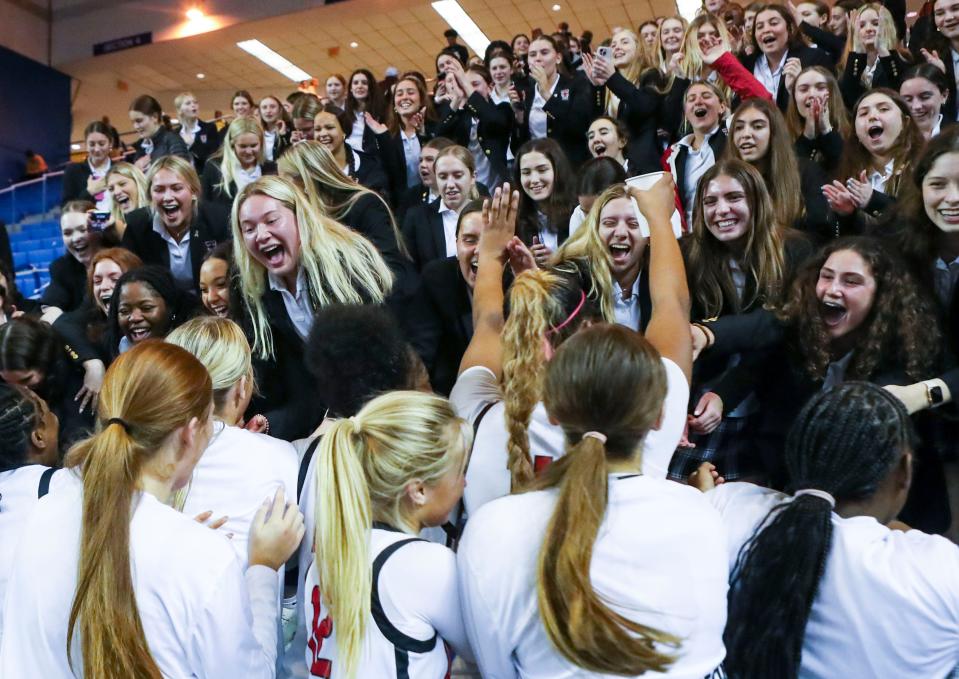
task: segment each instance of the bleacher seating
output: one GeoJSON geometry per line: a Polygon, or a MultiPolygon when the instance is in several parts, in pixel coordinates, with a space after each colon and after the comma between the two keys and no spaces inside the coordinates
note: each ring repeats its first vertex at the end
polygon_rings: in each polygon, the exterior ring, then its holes
{"type": "Polygon", "coordinates": [[[65,252],[60,235],[59,218],[59,204],[61,192],[62,177],[58,175],[48,176],[45,181],[20,185],[0,193],[0,219],[5,222],[11,246],[17,287],[26,297],[38,297],[49,282],[49,267],[51,262],[65,252]]]}

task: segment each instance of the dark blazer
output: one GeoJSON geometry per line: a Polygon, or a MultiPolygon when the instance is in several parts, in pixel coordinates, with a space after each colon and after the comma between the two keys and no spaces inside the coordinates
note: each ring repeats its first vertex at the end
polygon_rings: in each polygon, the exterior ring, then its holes
{"type": "Polygon", "coordinates": [[[792,226],[803,232],[815,243],[821,243],[838,236],[836,221],[822,192],[822,186],[829,182],[829,177],[820,166],[811,160],[799,157],[799,162],[801,188],[805,213],[798,222],[792,226]]]}
{"type": "MultiPolygon", "coordinates": [[[[161,126],[152,138],[153,144],[153,149],[150,155],[152,161],[166,155],[177,155],[193,162],[193,157],[182,138],[176,133],[171,131],[166,128],[161,126]]],[[[134,161],[148,154],[143,147],[143,140],[139,139],[133,144],[135,151],[132,161],[134,161]]]]}
{"type": "Polygon", "coordinates": [[[68,164],[64,169],[61,200],[61,205],[74,200],[84,200],[95,202],[94,198],[87,192],[87,182],[92,173],[87,161],[68,164]]]}
{"type": "Polygon", "coordinates": [[[845,48],[846,38],[838,36],[829,31],[815,27],[803,21],[799,25],[800,30],[815,44],[817,48],[822,50],[829,54],[830,58],[836,63],[840,60],[845,48]]]}
{"type": "MultiPolygon", "coordinates": [[[[194,293],[199,294],[199,270],[204,256],[218,244],[231,239],[231,233],[228,220],[224,221],[222,207],[200,201],[190,234],[190,251],[194,293]]],[[[127,226],[120,244],[138,255],[145,264],[156,264],[166,268],[170,267],[168,243],[153,229],[153,212],[151,207],[143,207],[132,211],[126,215],[127,226]]]]}
{"type": "MultiPolygon", "coordinates": [[[[812,66],[822,66],[833,72],[835,66],[835,61],[826,50],[804,46],[798,47],[789,47],[785,58],[799,58],[802,68],[812,66]]],[[[780,85],[777,93],[776,102],[779,109],[786,113],[790,96],[781,75],[780,85]]],[[[743,55],[740,60],[744,67],[752,73],[759,57],[763,54],[758,51],[751,55],[743,55]]]]}
{"type": "Polygon", "coordinates": [[[459,261],[455,256],[431,261],[423,268],[421,284],[414,303],[409,310],[410,341],[421,357],[430,375],[431,385],[437,393],[448,395],[456,380],[460,363],[473,334],[471,294],[459,268],[459,261]]]}
{"type": "MultiPolygon", "coordinates": [[[[857,101],[867,90],[861,80],[862,74],[868,64],[868,56],[864,53],[849,52],[844,70],[839,80],[839,86],[846,106],[851,112],[857,101]]],[[[887,56],[878,58],[872,81],[872,88],[886,87],[898,92],[903,76],[910,65],[898,52],[894,51],[887,56]]]]}
{"type": "MultiPolygon", "coordinates": [[[[681,209],[684,210],[689,196],[686,195],[685,182],[685,173],[689,150],[687,146],[676,144],[671,149],[665,160],[668,165],[675,167],[674,180],[681,209]]],[[[722,156],[727,143],[727,134],[721,123],[719,129],[711,136],[707,142],[713,150],[714,158],[718,161],[722,156]]],[[[691,223],[692,215],[685,215],[686,222],[691,223]]],[[[665,168],[671,171],[670,167],[665,168]]]]}
{"type": "MultiPolygon", "coordinates": [[[[663,151],[658,135],[658,130],[671,124],[662,120],[665,97],[649,87],[637,87],[616,71],[607,82],[605,88],[594,88],[594,117],[606,114],[605,90],[607,89],[620,99],[617,111],[617,118],[625,124],[630,134],[625,156],[629,159],[630,170],[638,174],[660,171],[660,159],[663,151]]],[[[682,114],[680,109],[678,120],[682,120],[682,114]]],[[[677,85],[674,79],[674,90],[677,85]]]]}
{"type": "Polygon", "coordinates": [[[349,175],[359,183],[375,191],[390,202],[391,198],[389,179],[378,156],[374,154],[356,150],[344,143],[344,149],[348,163],[349,175]]]}
{"type": "Polygon", "coordinates": [[[823,170],[826,175],[831,177],[838,167],[844,149],[844,141],[838,130],[832,130],[828,133],[817,137],[811,140],[801,133],[795,141],[795,150],[800,159],[804,158],[814,162],[823,170]]]}
{"type": "Polygon", "coordinates": [[[413,186],[408,188],[402,195],[399,202],[394,211],[400,224],[404,221],[405,215],[410,208],[430,202],[430,190],[421,182],[413,186]]]}
{"type": "Polygon", "coordinates": [[[402,228],[402,233],[411,256],[419,271],[429,262],[436,259],[445,259],[447,255],[445,234],[442,217],[439,212],[440,198],[430,203],[413,207],[406,214],[402,228]]]}
{"type": "MultiPolygon", "coordinates": [[[[201,179],[202,196],[206,202],[214,202],[226,207],[228,211],[232,210],[233,201],[238,192],[235,180],[230,183],[230,196],[219,186],[223,179],[222,174],[222,159],[211,160],[204,167],[201,179]]],[[[261,166],[262,175],[274,175],[278,172],[275,163],[268,161],[261,166]]]]}
{"type": "MultiPolygon", "coordinates": [[[[590,158],[586,140],[586,134],[592,119],[593,107],[592,85],[582,75],[572,78],[561,74],[551,97],[547,100],[543,110],[547,117],[547,136],[555,140],[564,150],[574,169],[590,158]]],[[[517,148],[532,138],[529,127],[529,119],[535,96],[535,81],[530,80],[529,84],[521,90],[524,116],[522,124],[514,127],[514,143],[517,148]]]]}
{"type": "Polygon", "coordinates": [[[515,118],[510,105],[506,102],[496,104],[474,92],[468,99],[463,109],[455,111],[446,104],[440,109],[440,120],[436,128],[436,136],[446,137],[467,148],[469,144],[473,118],[478,120],[477,133],[477,140],[490,163],[493,177],[493,185],[505,181],[508,176],[506,155],[515,118]]]}
{"type": "MultiPolygon", "coordinates": [[[[199,131],[195,134],[193,142],[188,148],[192,158],[194,166],[198,173],[202,173],[208,159],[220,146],[222,141],[222,137],[215,123],[202,121],[198,121],[199,127],[199,131]]],[[[179,136],[182,127],[178,125],[174,132],[179,136]]]]}
{"type": "Polygon", "coordinates": [[[68,252],[52,262],[50,266],[50,283],[42,295],[41,305],[57,307],[65,312],[77,309],[83,301],[87,284],[87,271],[85,266],[68,252]]]}
{"type": "MultiPolygon", "coordinates": [[[[408,187],[408,179],[404,146],[400,133],[394,134],[387,131],[374,135],[374,144],[369,148],[364,141],[364,151],[374,153],[379,160],[387,177],[389,190],[388,198],[392,205],[397,205],[402,195],[408,187]]],[[[434,137],[437,124],[432,120],[427,120],[424,125],[424,134],[417,134],[421,147],[434,137]]]]}
{"type": "Polygon", "coordinates": [[[110,347],[107,318],[87,296],[79,308],[61,315],[54,321],[53,326],[75,353],[77,362],[82,363],[86,361],[98,359],[109,365],[113,355],[110,347]]]}
{"type": "Polygon", "coordinates": [[[272,148],[272,162],[277,162],[279,158],[285,150],[291,146],[291,133],[289,130],[284,134],[275,133],[272,148]]]}

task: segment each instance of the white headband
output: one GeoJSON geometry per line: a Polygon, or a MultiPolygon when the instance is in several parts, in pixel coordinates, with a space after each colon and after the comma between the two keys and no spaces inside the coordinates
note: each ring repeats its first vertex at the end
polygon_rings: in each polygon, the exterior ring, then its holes
{"type": "Polygon", "coordinates": [[[794,498],[804,495],[808,495],[820,498],[828,502],[831,508],[835,508],[836,502],[834,497],[829,493],[825,491],[817,489],[803,489],[796,491],[793,495],[794,498]]]}

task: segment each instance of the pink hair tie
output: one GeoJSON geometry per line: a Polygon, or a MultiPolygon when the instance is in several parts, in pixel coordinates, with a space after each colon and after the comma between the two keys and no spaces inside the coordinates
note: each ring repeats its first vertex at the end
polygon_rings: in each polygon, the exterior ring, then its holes
{"type": "Polygon", "coordinates": [[[567,318],[560,324],[547,330],[546,335],[550,335],[559,331],[571,323],[584,306],[586,299],[586,292],[581,290],[581,298],[577,306],[567,318]]]}
{"type": "Polygon", "coordinates": [[[589,437],[597,440],[604,444],[606,443],[607,439],[606,435],[599,432],[593,431],[589,431],[583,434],[582,439],[589,437]]]}

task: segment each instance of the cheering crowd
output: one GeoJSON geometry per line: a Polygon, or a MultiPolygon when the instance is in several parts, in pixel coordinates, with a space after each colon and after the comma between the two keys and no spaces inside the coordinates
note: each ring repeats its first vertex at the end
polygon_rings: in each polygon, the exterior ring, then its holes
{"type": "Polygon", "coordinates": [[[949,677],[959,666],[959,558],[949,494],[959,488],[959,284],[959,0],[930,0],[908,28],[902,0],[740,4],[709,0],[692,21],[670,15],[598,36],[534,30],[471,55],[451,29],[432,73],[396,72],[381,82],[367,69],[327,77],[322,97],[303,90],[281,97],[235,92],[231,120],[202,121],[192,92],[163,104],[145,93],[131,102],[132,149],[103,121],[85,127],[86,159],[66,167],[60,223],[65,248],[39,301],[20,297],[11,270],[0,271],[0,673],[3,678],[312,677],[442,679],[455,671],[495,679],[642,675],[697,679],[949,677]]]}

